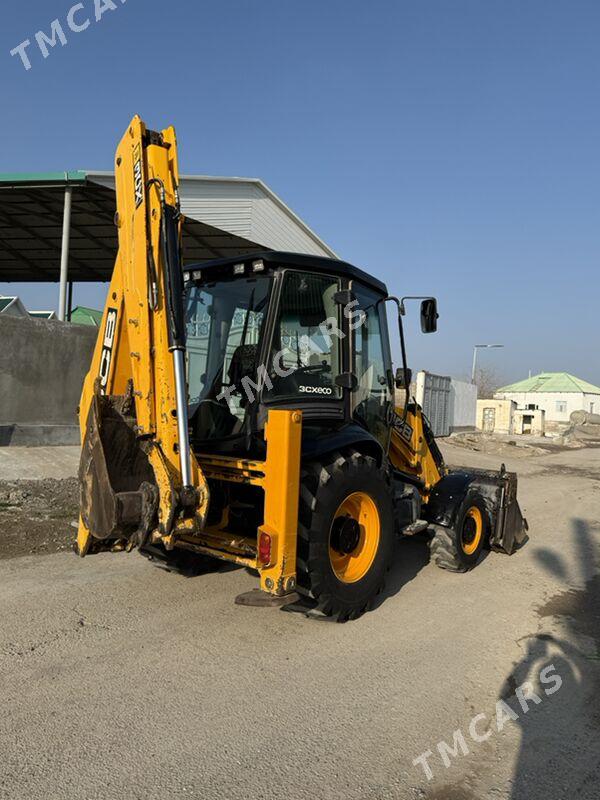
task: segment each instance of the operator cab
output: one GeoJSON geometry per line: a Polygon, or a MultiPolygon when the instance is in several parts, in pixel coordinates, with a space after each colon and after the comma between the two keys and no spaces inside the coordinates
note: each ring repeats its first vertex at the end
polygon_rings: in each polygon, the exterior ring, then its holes
{"type": "Polygon", "coordinates": [[[188,390],[193,447],[199,451],[261,456],[264,445],[264,425],[269,408],[297,408],[303,411],[306,448],[314,445],[316,439],[349,425],[359,426],[386,451],[390,432],[389,422],[394,386],[384,301],[388,293],[384,284],[348,263],[315,256],[275,252],[265,252],[189,266],[185,268],[188,390]]]}

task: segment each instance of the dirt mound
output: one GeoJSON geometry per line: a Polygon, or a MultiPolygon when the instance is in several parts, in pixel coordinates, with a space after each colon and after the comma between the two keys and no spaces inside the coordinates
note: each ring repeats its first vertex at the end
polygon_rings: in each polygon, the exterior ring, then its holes
{"type": "Polygon", "coordinates": [[[505,455],[513,457],[528,457],[546,454],[547,449],[511,437],[501,438],[497,436],[475,432],[453,434],[447,441],[452,444],[474,451],[497,455],[505,455]]]}
{"type": "Polygon", "coordinates": [[[600,447],[600,425],[587,423],[579,425],[572,424],[555,440],[558,444],[562,444],[569,447],[600,447]]]}
{"type": "Polygon", "coordinates": [[[76,533],[72,523],[78,520],[78,489],[76,477],[61,480],[49,479],[33,481],[22,480],[8,481],[0,481],[0,559],[13,558],[21,555],[51,553],[69,549],[76,533]]]}

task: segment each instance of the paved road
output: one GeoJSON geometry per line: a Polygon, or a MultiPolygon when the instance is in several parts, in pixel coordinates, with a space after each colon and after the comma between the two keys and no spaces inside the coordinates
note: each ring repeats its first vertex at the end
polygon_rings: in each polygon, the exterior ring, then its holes
{"type": "MultiPolygon", "coordinates": [[[[439,800],[597,798],[600,775],[600,593],[597,560],[600,535],[600,450],[587,450],[519,460],[520,494],[533,531],[530,544],[512,558],[492,554],[468,575],[448,574],[428,562],[425,544],[409,540],[400,546],[387,597],[377,611],[342,626],[276,610],[233,606],[234,595],[256,584],[244,570],[224,570],[191,578],[162,571],[136,554],[103,554],[80,561],[69,553],[0,561],[0,798],[70,798],[272,798],[276,800],[434,798],[439,800]],[[543,700],[524,714],[513,691],[528,678],[543,700]],[[443,761],[436,745],[442,740],[452,744],[454,730],[461,730],[469,752],[443,761]],[[497,731],[496,703],[503,696],[514,716],[497,731]],[[561,688],[547,697],[538,675],[560,675],[561,688]],[[413,760],[430,749],[431,781],[413,760]],[[469,734],[470,721],[479,713],[475,726],[476,743],[469,734]]],[[[494,458],[446,447],[448,461],[490,465],[494,458]]]]}

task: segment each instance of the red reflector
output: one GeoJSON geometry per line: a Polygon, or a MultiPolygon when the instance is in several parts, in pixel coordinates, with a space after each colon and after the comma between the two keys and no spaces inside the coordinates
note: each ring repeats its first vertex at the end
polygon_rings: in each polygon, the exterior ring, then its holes
{"type": "Polygon", "coordinates": [[[271,561],[271,553],[272,541],[270,535],[264,532],[261,532],[259,537],[258,548],[258,561],[263,565],[268,565],[271,561]]]}

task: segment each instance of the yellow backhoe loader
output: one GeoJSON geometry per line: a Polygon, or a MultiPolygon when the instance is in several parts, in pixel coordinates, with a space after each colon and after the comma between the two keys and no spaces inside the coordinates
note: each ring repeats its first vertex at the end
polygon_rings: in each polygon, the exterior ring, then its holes
{"type": "Polygon", "coordinates": [[[183,549],[257,570],[261,584],[255,602],[289,603],[298,593],[319,612],[342,621],[360,616],[381,592],[398,535],[428,534],[433,561],[443,568],[463,572],[476,565],[484,548],[511,553],[526,539],[526,525],[516,499],[517,479],[513,473],[447,469],[422,410],[410,397],[403,325],[406,299],[421,299],[421,328],[426,333],[436,331],[438,314],[435,298],[394,298],[379,280],[346,262],[314,256],[270,251],[183,266],[176,138],[173,127],[156,133],[135,116],[118,147],[115,164],[119,248],[96,348],[81,398],[80,522],[75,550],[82,556],[99,549],[133,549],[166,557],[183,549]],[[393,373],[386,315],[390,303],[397,312],[403,366],[393,373]],[[395,390],[402,391],[402,403],[394,405],[395,390]]]}

